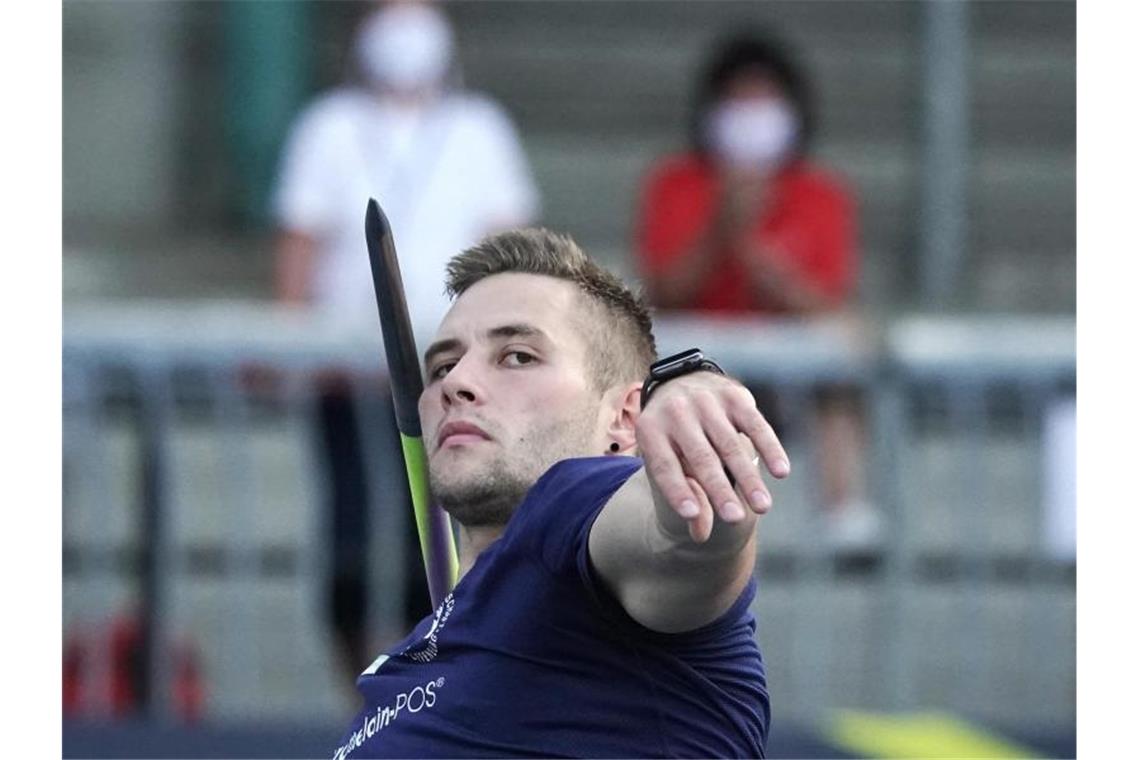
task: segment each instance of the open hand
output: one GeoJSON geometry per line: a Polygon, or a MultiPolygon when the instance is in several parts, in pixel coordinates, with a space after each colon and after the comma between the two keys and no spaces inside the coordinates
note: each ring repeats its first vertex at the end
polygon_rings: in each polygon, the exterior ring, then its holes
{"type": "Polygon", "coordinates": [[[757,455],[774,478],[784,478],[791,472],[788,458],[774,431],[757,408],[753,395],[737,381],[711,372],[697,372],[670,380],[657,388],[635,424],[639,449],[652,485],[671,510],[686,522],[691,539],[699,543],[708,540],[717,517],[730,524],[745,521],[750,512],[763,515],[771,508],[772,498],[758,468],[757,455]],[[730,483],[727,472],[737,481],[735,487],[730,483]]]}

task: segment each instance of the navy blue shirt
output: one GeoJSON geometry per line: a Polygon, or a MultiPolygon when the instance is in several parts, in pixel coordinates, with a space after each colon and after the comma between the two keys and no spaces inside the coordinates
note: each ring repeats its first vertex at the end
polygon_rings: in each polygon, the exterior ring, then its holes
{"type": "Polygon", "coordinates": [[[705,627],[679,634],[659,634],[634,621],[602,584],[588,558],[588,532],[606,501],[643,463],[634,457],[597,457],[561,461],[545,473],[513,515],[500,539],[487,548],[436,611],[365,671],[357,682],[366,704],[335,751],[336,759],[365,757],[649,757],[653,756],[762,757],[769,727],[769,704],[764,667],[755,636],[756,622],[749,608],[757,587],[754,578],[728,612],[705,627]]]}

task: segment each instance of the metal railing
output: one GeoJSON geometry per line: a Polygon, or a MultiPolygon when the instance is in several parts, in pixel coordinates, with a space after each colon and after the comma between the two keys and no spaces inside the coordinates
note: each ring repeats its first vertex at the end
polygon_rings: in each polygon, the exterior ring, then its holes
{"type": "MultiPolygon", "coordinates": [[[[1074,320],[903,318],[877,328],[842,319],[810,324],[663,316],[656,331],[662,353],[699,344],[747,383],[770,388],[780,403],[795,472],[788,483],[775,485],[776,508],[761,526],[759,631],[781,717],[810,722],[834,707],[901,710],[939,706],[998,720],[1071,721],[1075,709],[1074,562],[1049,554],[1041,537],[1041,420],[1052,402],[1071,397],[1075,386],[1074,320]],[[868,495],[887,519],[882,551],[853,564],[839,561],[821,547],[816,519],[818,467],[811,423],[815,388],[838,384],[857,389],[866,407],[868,495]]],[[[383,361],[378,328],[342,324],[309,314],[249,303],[141,304],[67,309],[64,322],[64,622],[67,629],[98,629],[123,609],[136,609],[141,623],[148,711],[159,718],[171,714],[171,646],[187,637],[196,641],[206,663],[208,716],[240,719],[295,715],[344,717],[321,613],[321,582],[329,567],[310,419],[315,396],[331,370],[348,379],[360,404],[374,503],[383,505],[391,479],[403,477],[398,448],[385,421],[383,361]]],[[[397,619],[403,548],[397,538],[406,515],[378,508],[373,525],[373,576],[387,590],[372,611],[377,629],[397,619]]],[[[85,693],[90,713],[109,710],[101,686],[85,693]]]]}

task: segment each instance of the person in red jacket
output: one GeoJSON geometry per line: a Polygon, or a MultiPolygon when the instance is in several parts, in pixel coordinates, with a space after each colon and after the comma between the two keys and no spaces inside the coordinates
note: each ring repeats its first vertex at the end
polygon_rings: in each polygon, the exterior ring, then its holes
{"type": "MultiPolygon", "coordinates": [[[[815,123],[807,80],[781,43],[761,33],[749,33],[726,40],[714,51],[700,82],[690,125],[690,149],[663,158],[652,166],[644,182],[636,230],[636,251],[640,272],[651,302],[656,308],[779,317],[812,317],[844,311],[852,305],[857,277],[857,224],[854,197],[837,176],[807,158],[815,123]]],[[[837,548],[866,548],[877,542],[881,527],[877,512],[866,503],[862,478],[862,424],[857,400],[849,390],[831,388],[820,394],[818,403],[825,538],[837,548]]]]}

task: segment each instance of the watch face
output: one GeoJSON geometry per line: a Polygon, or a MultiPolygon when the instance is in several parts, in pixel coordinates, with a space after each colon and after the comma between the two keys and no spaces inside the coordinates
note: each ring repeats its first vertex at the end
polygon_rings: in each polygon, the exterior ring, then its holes
{"type": "Polygon", "coordinates": [[[703,359],[703,355],[700,349],[694,348],[677,355],[669,357],[654,364],[652,368],[652,375],[656,377],[665,376],[670,376],[678,371],[686,368],[698,366],[703,359]]]}

